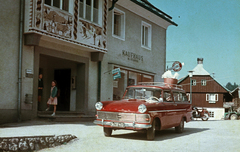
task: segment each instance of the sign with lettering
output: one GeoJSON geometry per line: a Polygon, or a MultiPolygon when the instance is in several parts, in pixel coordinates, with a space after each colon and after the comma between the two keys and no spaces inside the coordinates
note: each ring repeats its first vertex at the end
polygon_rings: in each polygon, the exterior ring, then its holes
{"type": "Polygon", "coordinates": [[[135,53],[124,50],[122,50],[122,54],[123,56],[127,56],[129,58],[127,59],[133,61],[137,62],[142,61],[143,63],[143,56],[139,55],[135,53]]]}
{"type": "Polygon", "coordinates": [[[25,69],[25,76],[28,78],[33,78],[33,70],[31,69],[25,69]]]}
{"type": "Polygon", "coordinates": [[[114,80],[118,78],[121,78],[121,73],[120,68],[116,68],[118,69],[114,69],[112,70],[113,78],[114,80]]]}

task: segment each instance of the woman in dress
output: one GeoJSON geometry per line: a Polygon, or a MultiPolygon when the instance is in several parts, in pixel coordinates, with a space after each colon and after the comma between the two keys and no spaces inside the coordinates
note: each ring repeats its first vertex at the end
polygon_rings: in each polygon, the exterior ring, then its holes
{"type": "Polygon", "coordinates": [[[55,116],[56,109],[57,103],[57,94],[58,90],[56,86],[56,84],[57,84],[55,80],[53,80],[51,84],[52,85],[51,90],[50,98],[48,100],[47,104],[48,108],[45,110],[48,111],[51,104],[52,105],[54,106],[54,110],[52,116],[55,116]]]}

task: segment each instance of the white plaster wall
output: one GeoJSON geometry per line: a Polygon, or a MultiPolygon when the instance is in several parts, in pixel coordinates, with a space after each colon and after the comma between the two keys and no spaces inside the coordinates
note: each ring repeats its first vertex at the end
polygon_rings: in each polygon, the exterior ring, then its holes
{"type": "Polygon", "coordinates": [[[208,111],[211,112],[209,111],[214,112],[214,117],[210,117],[209,120],[222,120],[224,117],[225,109],[223,108],[207,108],[208,111]]]}
{"type": "Polygon", "coordinates": [[[1,96],[0,105],[0,109],[17,109],[17,105],[18,71],[18,61],[19,39],[19,11],[20,1],[10,0],[6,0],[8,1],[1,1],[0,10],[1,10],[0,17],[1,21],[0,32],[0,73],[1,78],[0,83],[0,98],[1,96]]]}
{"type": "Polygon", "coordinates": [[[95,112],[95,103],[97,102],[98,86],[98,63],[96,62],[89,62],[89,77],[88,90],[87,95],[88,93],[88,112],[95,112]]]}
{"type": "MultiPolygon", "coordinates": [[[[142,71],[147,71],[155,74],[154,81],[158,82],[159,81],[163,81],[161,77],[164,72],[165,68],[166,54],[166,30],[160,26],[153,23],[127,10],[116,4],[115,7],[125,13],[125,40],[118,39],[112,36],[112,11],[109,12],[108,17],[108,23],[107,32],[108,39],[107,43],[108,53],[104,55],[102,66],[102,82],[101,91],[102,93],[101,100],[112,100],[112,82],[113,80],[111,72],[107,72],[113,68],[113,66],[107,63],[113,63],[121,65],[127,67],[136,69],[142,71]],[[142,21],[147,22],[145,23],[151,24],[152,30],[152,43],[151,50],[146,49],[141,46],[141,29],[142,21]],[[124,50],[135,53],[135,54],[143,56],[143,61],[135,62],[127,59],[129,58],[122,55],[122,50],[124,50]]],[[[110,2],[109,8],[111,4],[110,2]]]]}
{"type": "Polygon", "coordinates": [[[112,100],[113,92],[113,79],[112,72],[111,70],[113,69],[113,65],[112,64],[108,64],[105,60],[105,54],[102,64],[101,81],[101,101],[107,101],[112,100]]]}
{"type": "MultiPolygon", "coordinates": [[[[25,109],[32,110],[32,104],[26,104],[25,101],[25,96],[26,94],[30,94],[33,95],[33,76],[32,78],[26,77],[26,69],[27,69],[31,70],[34,75],[34,47],[32,46],[25,46],[24,44],[23,51],[22,74],[22,94],[21,105],[21,109],[25,109]]],[[[33,100],[33,102],[37,102],[35,101],[33,100]]]]}

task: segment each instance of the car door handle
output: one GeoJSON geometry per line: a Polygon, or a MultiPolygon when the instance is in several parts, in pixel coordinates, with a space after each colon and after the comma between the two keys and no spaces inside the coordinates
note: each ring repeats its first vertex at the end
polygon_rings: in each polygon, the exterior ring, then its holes
{"type": "Polygon", "coordinates": [[[177,106],[177,104],[172,104],[175,106],[177,106]]]}

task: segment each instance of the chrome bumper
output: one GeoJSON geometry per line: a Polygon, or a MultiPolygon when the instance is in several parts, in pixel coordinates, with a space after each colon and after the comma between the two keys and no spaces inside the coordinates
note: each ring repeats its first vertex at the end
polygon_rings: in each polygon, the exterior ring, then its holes
{"type": "MultiPolygon", "coordinates": [[[[141,124],[137,124],[134,122],[132,123],[124,123],[124,128],[130,127],[135,129],[136,128],[145,129],[150,128],[153,126],[151,125],[141,124]]],[[[98,120],[94,120],[94,122],[92,123],[99,125],[106,126],[104,125],[108,126],[112,126],[112,122],[104,121],[105,120],[100,121],[98,120]]]]}

